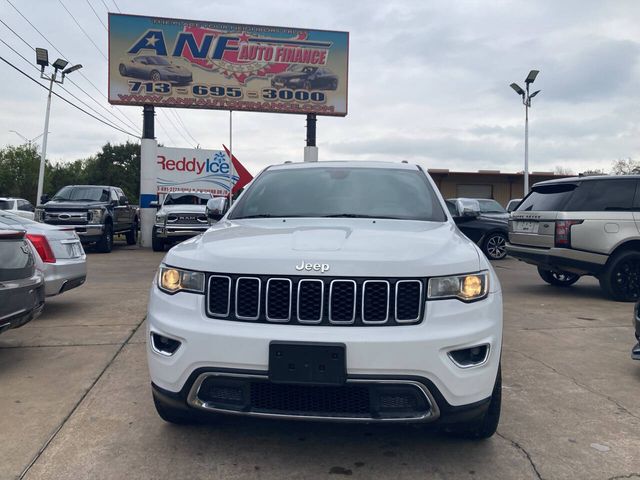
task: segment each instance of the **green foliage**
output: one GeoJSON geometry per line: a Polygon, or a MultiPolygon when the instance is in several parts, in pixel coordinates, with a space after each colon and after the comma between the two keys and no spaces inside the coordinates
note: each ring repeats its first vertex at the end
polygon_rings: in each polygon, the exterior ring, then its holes
{"type": "MultiPolygon", "coordinates": [[[[46,162],[44,192],[53,195],[61,188],[67,185],[79,184],[110,185],[121,187],[132,203],[136,203],[139,196],[140,164],[140,144],[128,142],[114,145],[108,143],[94,156],[84,159],[53,164],[46,162]]],[[[12,196],[25,198],[36,204],[37,182],[40,159],[36,146],[24,145],[20,146],[8,146],[0,150],[0,196],[12,196]]]]}

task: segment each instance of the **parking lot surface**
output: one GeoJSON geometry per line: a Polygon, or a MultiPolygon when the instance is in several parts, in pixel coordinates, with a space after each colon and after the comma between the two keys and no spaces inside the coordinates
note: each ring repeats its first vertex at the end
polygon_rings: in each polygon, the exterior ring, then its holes
{"type": "Polygon", "coordinates": [[[225,417],[206,425],[176,426],[163,422],[154,411],[146,365],[144,321],[149,285],[163,254],[118,244],[110,255],[89,253],[87,284],[48,301],[43,316],[22,328],[0,335],[0,479],[25,478],[29,479],[212,478],[386,478],[553,479],[570,478],[591,479],[640,478],[640,362],[631,361],[629,353],[633,343],[632,305],[605,300],[594,278],[582,278],[573,288],[561,289],[545,285],[533,267],[508,259],[494,263],[503,285],[505,308],[503,361],[503,412],[497,435],[484,442],[458,440],[415,426],[353,425],[278,421],[225,417]]]}

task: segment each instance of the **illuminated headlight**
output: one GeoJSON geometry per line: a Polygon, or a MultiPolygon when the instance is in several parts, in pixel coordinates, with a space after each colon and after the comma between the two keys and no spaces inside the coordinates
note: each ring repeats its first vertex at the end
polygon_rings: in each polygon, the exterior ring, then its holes
{"type": "Polygon", "coordinates": [[[467,302],[478,300],[486,297],[489,289],[489,275],[487,271],[476,273],[442,277],[437,277],[429,279],[428,290],[428,299],[434,299],[455,298],[467,302]]]}
{"type": "Polygon", "coordinates": [[[165,292],[172,294],[181,291],[185,291],[197,293],[204,293],[204,289],[205,277],[204,273],[185,270],[165,266],[161,266],[159,270],[158,287],[165,292]]]}
{"type": "Polygon", "coordinates": [[[88,209],[88,223],[91,224],[99,224],[102,222],[104,210],[99,208],[98,208],[88,209]]]}
{"type": "Polygon", "coordinates": [[[34,220],[38,222],[44,222],[44,209],[38,208],[36,208],[34,212],[34,220]]]}

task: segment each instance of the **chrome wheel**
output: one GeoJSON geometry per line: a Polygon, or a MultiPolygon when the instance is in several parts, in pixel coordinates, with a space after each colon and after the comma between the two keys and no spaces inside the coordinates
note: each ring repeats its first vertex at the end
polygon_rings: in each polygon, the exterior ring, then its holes
{"type": "Polygon", "coordinates": [[[506,237],[502,234],[493,234],[486,240],[485,247],[485,252],[487,256],[491,259],[496,260],[502,259],[507,255],[506,246],[506,237]]]}

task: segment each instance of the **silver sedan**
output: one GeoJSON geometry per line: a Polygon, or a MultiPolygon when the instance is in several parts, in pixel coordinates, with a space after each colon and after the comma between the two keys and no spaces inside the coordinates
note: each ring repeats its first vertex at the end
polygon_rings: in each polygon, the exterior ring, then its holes
{"type": "Polygon", "coordinates": [[[79,238],[73,229],[66,229],[56,226],[36,222],[5,211],[0,211],[0,228],[14,229],[19,228],[26,230],[28,238],[36,253],[35,258],[37,268],[43,272],[45,279],[45,296],[54,296],[80,286],[85,282],[87,273],[86,256],[79,238]]]}

